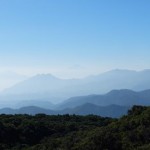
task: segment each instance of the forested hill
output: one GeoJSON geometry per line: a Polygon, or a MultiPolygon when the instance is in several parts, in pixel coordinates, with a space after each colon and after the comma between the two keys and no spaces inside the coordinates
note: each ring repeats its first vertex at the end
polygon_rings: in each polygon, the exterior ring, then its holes
{"type": "Polygon", "coordinates": [[[128,115],[118,119],[104,118],[99,116],[91,115],[86,116],[70,115],[51,115],[39,114],[34,116],[26,115],[0,115],[0,150],[61,150],[107,150],[150,150],[150,107],[138,106],[134,106],[130,111],[129,109],[128,115]]]}

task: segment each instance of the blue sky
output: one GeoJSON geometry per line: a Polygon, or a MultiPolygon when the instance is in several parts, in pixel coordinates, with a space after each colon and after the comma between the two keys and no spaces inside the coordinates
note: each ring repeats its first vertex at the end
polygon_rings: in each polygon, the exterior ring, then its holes
{"type": "Polygon", "coordinates": [[[150,8],[150,0],[71,0],[0,0],[0,67],[2,71],[13,71],[24,74],[49,73],[62,77],[79,77],[91,74],[97,74],[107,70],[119,68],[122,69],[129,69],[140,70],[150,68],[150,8]]]}

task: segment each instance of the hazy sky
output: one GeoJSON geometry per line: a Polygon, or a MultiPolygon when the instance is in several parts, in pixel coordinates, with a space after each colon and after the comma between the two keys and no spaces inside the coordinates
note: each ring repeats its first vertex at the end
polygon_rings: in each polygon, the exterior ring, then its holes
{"type": "Polygon", "coordinates": [[[75,77],[85,76],[91,74],[97,74],[104,71],[117,68],[141,70],[143,69],[150,68],[150,0],[0,0],[0,67],[1,71],[13,71],[24,74],[48,73],[48,72],[61,77],[75,77]]]}

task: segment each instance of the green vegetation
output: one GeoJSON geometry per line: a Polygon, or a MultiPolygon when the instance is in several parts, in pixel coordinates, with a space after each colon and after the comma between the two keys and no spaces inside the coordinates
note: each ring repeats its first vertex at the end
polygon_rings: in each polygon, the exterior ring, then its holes
{"type": "Polygon", "coordinates": [[[53,115],[51,116],[43,114],[39,114],[34,116],[26,115],[0,115],[0,150],[55,150],[135,150],[150,150],[150,107],[138,106],[134,106],[130,111],[129,109],[128,115],[123,117],[119,119],[105,118],[99,116],[91,115],[86,116],[70,115],[53,115]]]}

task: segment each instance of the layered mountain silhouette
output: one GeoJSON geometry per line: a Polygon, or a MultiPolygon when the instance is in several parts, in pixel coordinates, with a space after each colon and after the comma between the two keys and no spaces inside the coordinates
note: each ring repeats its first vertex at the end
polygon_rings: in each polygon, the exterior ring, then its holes
{"type": "Polygon", "coordinates": [[[106,117],[121,117],[121,116],[126,114],[129,108],[130,107],[127,107],[116,105],[105,106],[103,107],[88,103],[85,104],[71,109],[57,110],[44,109],[42,108],[33,106],[25,107],[19,109],[15,109],[7,108],[0,109],[0,114],[28,114],[33,115],[37,114],[42,113],[49,115],[68,114],[85,115],[94,114],[94,115],[98,115],[106,117]]]}
{"type": "MultiPolygon", "coordinates": [[[[69,108],[70,109],[69,112],[75,109],[76,110],[78,109],[75,107],[79,107],[79,109],[81,105],[83,110],[84,110],[83,105],[87,106],[88,103],[90,103],[90,105],[94,105],[104,107],[104,106],[117,105],[125,107],[130,107],[134,105],[150,105],[150,90],[146,90],[138,92],[133,91],[131,90],[123,89],[121,90],[113,90],[107,93],[108,94],[94,95],[83,96],[73,97],[66,100],[61,103],[57,104],[52,104],[51,102],[42,100],[21,101],[13,101],[11,105],[7,103],[6,102],[4,106],[2,102],[1,103],[1,108],[5,107],[18,108],[26,106],[32,106],[41,107],[45,109],[57,110],[61,111],[62,110],[64,111],[66,108],[67,112],[69,108]]],[[[94,109],[90,109],[91,114],[92,112],[92,110],[94,109]]]]}
{"type": "Polygon", "coordinates": [[[108,92],[114,89],[128,89],[138,91],[149,89],[150,89],[150,70],[145,70],[137,72],[138,71],[126,70],[113,70],[101,74],[99,75],[91,76],[81,79],[60,79],[49,74],[45,75],[43,74],[35,76],[17,84],[14,86],[3,91],[0,96],[0,100],[8,101],[11,100],[40,100],[42,99],[46,101],[50,101],[54,103],[57,103],[62,101],[71,97],[78,96],[96,94],[103,94],[108,92]]]}
{"type": "Polygon", "coordinates": [[[125,106],[142,105],[150,105],[150,90],[145,90],[140,92],[136,92],[131,90],[124,89],[122,90],[113,90],[107,93],[108,94],[98,95],[93,95],[83,96],[73,97],[65,101],[58,105],[57,106],[58,109],[67,108],[65,107],[71,108],[82,105],[86,103],[89,103],[101,106],[113,105],[112,104],[125,106]]]}

